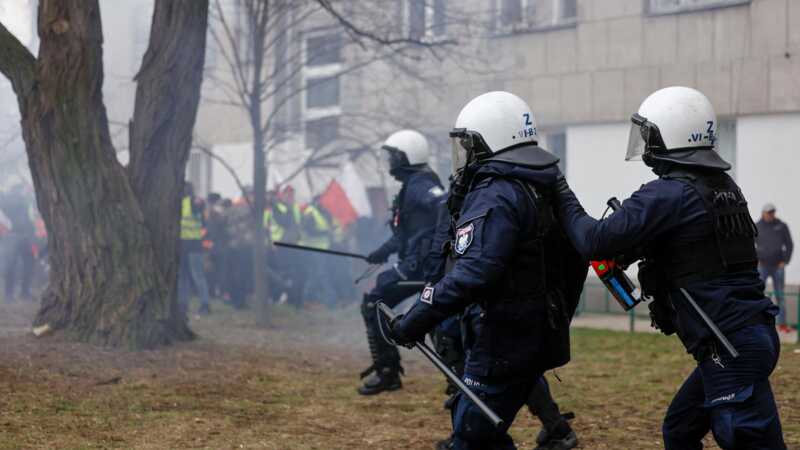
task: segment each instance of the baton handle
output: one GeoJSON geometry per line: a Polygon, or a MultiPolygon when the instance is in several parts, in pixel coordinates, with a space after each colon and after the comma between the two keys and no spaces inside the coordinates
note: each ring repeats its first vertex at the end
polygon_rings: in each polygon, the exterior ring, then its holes
{"type": "MultiPolygon", "coordinates": [[[[423,342],[417,342],[414,347],[422,352],[425,357],[457,387],[462,394],[463,394],[478,407],[483,415],[497,428],[501,427],[504,421],[453,372],[441,359],[436,352],[423,342]]],[[[394,320],[397,316],[389,306],[381,302],[377,304],[381,312],[387,316],[390,320],[394,320]]]]}

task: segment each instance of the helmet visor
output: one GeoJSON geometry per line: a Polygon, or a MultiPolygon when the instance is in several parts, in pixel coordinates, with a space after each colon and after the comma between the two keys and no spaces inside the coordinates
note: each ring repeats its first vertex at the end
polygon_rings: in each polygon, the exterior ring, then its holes
{"type": "Polygon", "coordinates": [[[625,158],[625,161],[640,160],[646,149],[646,136],[642,136],[647,128],[643,126],[646,122],[644,118],[638,114],[634,114],[631,119],[631,126],[629,136],[628,145],[625,158]]]}
{"type": "Polygon", "coordinates": [[[466,166],[468,156],[468,152],[467,148],[463,144],[463,137],[457,136],[453,136],[451,139],[451,153],[452,169],[452,173],[455,173],[466,166]]]}

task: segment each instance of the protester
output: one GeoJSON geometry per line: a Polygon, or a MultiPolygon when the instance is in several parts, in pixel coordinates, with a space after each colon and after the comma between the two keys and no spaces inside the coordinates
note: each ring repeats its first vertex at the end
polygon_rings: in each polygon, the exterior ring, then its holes
{"type": "Polygon", "coordinates": [[[762,209],[762,218],[757,222],[758,234],[756,241],[758,260],[758,269],[761,279],[766,283],[768,278],[772,279],[773,290],[780,309],[778,317],[779,329],[787,334],[790,330],[787,324],[784,288],[785,288],[785,267],[790,261],[793,250],[793,243],[788,226],[782,221],[776,217],[776,207],[771,203],[767,203],[762,209]]]}
{"type": "Polygon", "coordinates": [[[178,302],[184,314],[188,313],[189,305],[189,298],[192,285],[202,303],[198,313],[204,315],[210,313],[208,286],[204,269],[203,228],[203,203],[194,196],[193,186],[187,182],[184,187],[184,196],[181,203],[181,221],[180,236],[181,244],[180,265],[178,283],[178,302]]]}
{"type": "Polygon", "coordinates": [[[6,193],[0,195],[0,206],[11,225],[6,237],[9,242],[10,253],[5,271],[5,302],[11,302],[15,300],[16,284],[19,280],[19,299],[31,299],[31,282],[33,274],[34,262],[33,248],[36,229],[30,213],[33,202],[24,185],[18,183],[6,193]]]}
{"type": "Polygon", "coordinates": [[[210,294],[217,298],[223,296],[223,283],[224,271],[227,270],[225,258],[228,250],[229,240],[230,239],[226,214],[221,197],[218,193],[212,193],[208,195],[206,214],[206,227],[207,231],[205,239],[211,243],[209,251],[209,269],[207,273],[210,294]]]}

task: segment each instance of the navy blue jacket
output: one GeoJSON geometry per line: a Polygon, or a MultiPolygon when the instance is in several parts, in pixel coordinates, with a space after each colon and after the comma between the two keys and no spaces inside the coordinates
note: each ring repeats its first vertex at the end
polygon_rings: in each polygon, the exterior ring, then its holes
{"type": "Polygon", "coordinates": [[[436,223],[437,207],[445,193],[437,176],[428,167],[421,170],[415,170],[405,179],[398,197],[397,213],[395,231],[390,239],[382,245],[380,250],[387,255],[397,253],[399,260],[398,268],[403,275],[409,277],[420,277],[424,260],[430,250],[431,239],[436,223]]]}
{"type": "MultiPolygon", "coordinates": [[[[694,242],[703,237],[714,239],[712,222],[700,196],[692,187],[680,181],[672,179],[657,179],[644,185],[622,204],[622,209],[599,221],[589,216],[581,206],[574,194],[562,195],[559,202],[561,221],[576,249],[589,259],[596,260],[630,253],[632,249],[646,247],[655,242],[671,244],[694,242]]],[[[775,310],[770,300],[765,298],[763,291],[764,286],[755,269],[743,272],[723,275],[710,280],[696,282],[683,286],[725,334],[741,328],[756,315],[766,310],[774,314],[775,310]]],[[[712,335],[683,296],[679,289],[674,288],[669,293],[677,314],[676,320],[677,332],[689,353],[693,353],[704,340],[710,339],[712,335]]]]}
{"type": "MultiPolygon", "coordinates": [[[[502,282],[520,250],[520,244],[528,240],[537,230],[537,212],[524,189],[514,179],[545,185],[553,183],[559,174],[556,166],[541,171],[499,162],[491,162],[480,168],[475,176],[478,181],[465,198],[455,230],[468,230],[460,244],[456,238],[455,262],[451,270],[432,287],[432,292],[425,292],[397,326],[399,332],[413,339],[418,339],[447,317],[466,311],[464,318],[466,331],[465,344],[467,355],[465,373],[486,377],[495,363],[501,360],[510,363],[509,373],[525,374],[518,371],[535,365],[535,358],[546,318],[542,311],[530,311],[508,310],[504,323],[488,323],[482,320],[482,305],[500,304],[508,299],[508,287],[502,282]]],[[[536,308],[535,302],[529,302],[524,308],[536,308]]],[[[520,307],[509,303],[510,308],[520,307]]]]}

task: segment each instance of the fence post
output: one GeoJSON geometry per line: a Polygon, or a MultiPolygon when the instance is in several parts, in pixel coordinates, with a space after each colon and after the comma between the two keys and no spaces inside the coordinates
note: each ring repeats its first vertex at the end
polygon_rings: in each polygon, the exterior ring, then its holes
{"type": "Polygon", "coordinates": [[[629,313],[629,329],[630,333],[634,333],[635,331],[635,313],[634,308],[631,308],[628,313],[629,313]]]}

